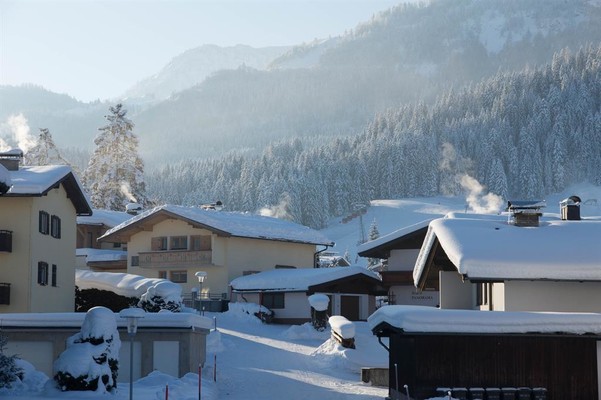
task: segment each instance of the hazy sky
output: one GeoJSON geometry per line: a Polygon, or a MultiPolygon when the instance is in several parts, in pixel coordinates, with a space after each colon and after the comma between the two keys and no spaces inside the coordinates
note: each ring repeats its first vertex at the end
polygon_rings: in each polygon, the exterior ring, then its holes
{"type": "Polygon", "coordinates": [[[273,45],[292,45],[340,34],[367,20],[375,13],[390,8],[404,0],[139,0],[0,0],[0,84],[34,83],[59,93],[66,93],[83,101],[102,100],[120,95],[136,82],[157,72],[175,56],[189,49],[205,44],[226,46],[245,44],[257,47],[273,45]]]}

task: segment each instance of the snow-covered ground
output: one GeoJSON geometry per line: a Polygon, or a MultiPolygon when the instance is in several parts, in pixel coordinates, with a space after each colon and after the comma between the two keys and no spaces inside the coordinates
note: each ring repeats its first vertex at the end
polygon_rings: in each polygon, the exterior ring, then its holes
{"type": "MultiPolygon", "coordinates": [[[[373,386],[361,382],[360,370],[362,366],[387,366],[387,353],[371,333],[366,322],[356,322],[356,349],[345,349],[330,339],[330,329],[318,333],[310,324],[292,326],[263,324],[255,317],[236,310],[205,315],[216,318],[217,330],[211,331],[207,341],[207,362],[202,371],[201,398],[208,400],[227,399],[236,400],[274,399],[347,399],[360,400],[383,399],[387,394],[387,389],[373,386]]],[[[190,373],[179,379],[155,371],[134,383],[134,399],[164,400],[167,386],[170,400],[187,400],[198,399],[198,374],[190,373]]],[[[30,371],[26,379],[26,387],[7,393],[0,390],[0,397],[4,400],[53,400],[106,398],[107,394],[92,392],[60,392],[47,377],[39,372],[30,371]]],[[[109,397],[116,400],[129,399],[129,383],[119,383],[117,392],[109,397]]]]}
{"type": "MultiPolygon", "coordinates": [[[[387,394],[387,388],[373,387],[360,381],[361,366],[387,366],[387,354],[371,333],[366,322],[356,323],[356,350],[344,349],[330,339],[330,331],[316,332],[311,326],[265,325],[253,316],[234,311],[221,314],[207,314],[216,318],[217,330],[209,334],[207,346],[207,362],[202,372],[202,399],[210,400],[225,399],[237,400],[272,399],[349,399],[356,400],[383,399],[387,394]]],[[[439,197],[424,199],[385,200],[372,201],[362,217],[365,237],[374,218],[381,236],[427,219],[439,218],[449,212],[470,211],[468,201],[462,198],[439,197]]],[[[135,382],[134,399],[157,400],[166,399],[165,390],[168,384],[169,400],[198,400],[198,374],[193,373],[177,378],[155,372],[135,382]]],[[[39,372],[29,371],[24,388],[10,393],[0,391],[0,398],[4,400],[50,400],[106,398],[106,394],[87,392],[60,392],[52,386],[53,381],[39,372]]],[[[334,250],[343,255],[347,250],[353,264],[366,265],[366,259],[356,259],[356,250],[360,237],[360,220],[358,216],[345,223],[339,218],[332,221],[329,227],[321,232],[336,243],[334,250]]],[[[572,195],[578,195],[582,199],[581,216],[601,216],[601,188],[589,185],[577,185],[564,192],[547,198],[544,213],[559,214],[559,201],[572,195]]],[[[117,400],[129,399],[128,384],[119,383],[117,392],[110,397],[117,400]]]]}

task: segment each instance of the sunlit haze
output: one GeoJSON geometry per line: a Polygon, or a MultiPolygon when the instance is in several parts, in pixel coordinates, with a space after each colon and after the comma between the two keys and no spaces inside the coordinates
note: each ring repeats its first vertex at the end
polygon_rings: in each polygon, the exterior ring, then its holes
{"type": "Polygon", "coordinates": [[[138,81],[156,73],[174,57],[189,49],[205,44],[224,46],[244,44],[256,47],[279,45],[293,45],[341,34],[370,19],[372,15],[402,2],[402,0],[198,0],[126,0],[0,0],[0,85],[37,84],[55,92],[68,94],[82,101],[103,100],[118,96],[138,81]]]}

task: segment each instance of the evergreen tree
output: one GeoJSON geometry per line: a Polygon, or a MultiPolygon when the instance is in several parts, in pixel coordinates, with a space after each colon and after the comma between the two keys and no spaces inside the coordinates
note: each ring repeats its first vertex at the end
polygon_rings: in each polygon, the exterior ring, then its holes
{"type": "Polygon", "coordinates": [[[5,354],[6,347],[8,343],[8,338],[0,331],[0,388],[11,388],[14,382],[22,379],[24,370],[17,366],[16,361],[18,357],[15,355],[9,356],[5,354]]]}
{"type": "Polygon", "coordinates": [[[26,153],[24,155],[24,165],[37,165],[41,166],[46,165],[71,165],[67,160],[63,158],[53,140],[52,136],[47,128],[40,128],[40,134],[35,145],[26,153]]]}
{"type": "Polygon", "coordinates": [[[127,203],[134,202],[144,206],[148,203],[145,187],[143,162],[138,154],[138,137],[132,133],[134,126],[133,122],[126,117],[127,112],[120,103],[109,108],[110,114],[105,116],[109,125],[99,128],[100,132],[95,139],[96,148],[84,173],[83,182],[90,194],[93,207],[122,211],[127,203]]]}
{"type": "MultiPolygon", "coordinates": [[[[368,237],[370,242],[371,241],[376,240],[380,236],[376,220],[374,219],[371,224],[370,227],[368,237]]],[[[380,259],[376,258],[368,258],[368,269],[370,269],[374,267],[380,263],[380,259]]]]}

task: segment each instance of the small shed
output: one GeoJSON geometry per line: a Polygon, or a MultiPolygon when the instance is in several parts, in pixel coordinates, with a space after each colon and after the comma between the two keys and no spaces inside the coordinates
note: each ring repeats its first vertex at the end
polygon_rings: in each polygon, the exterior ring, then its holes
{"type": "Polygon", "coordinates": [[[412,397],[418,399],[436,397],[438,388],[501,388],[505,387],[546,388],[547,399],[599,399],[598,373],[601,354],[601,314],[587,313],[510,312],[463,310],[443,310],[429,307],[409,306],[385,306],[376,311],[368,320],[372,332],[380,339],[386,336],[389,340],[389,388],[389,398],[394,399],[405,399],[406,385],[412,397]]]}
{"type": "Polygon", "coordinates": [[[236,302],[248,302],[260,304],[275,312],[274,321],[281,323],[303,323],[311,320],[311,308],[307,297],[318,292],[328,295],[330,299],[328,315],[341,315],[352,321],[365,320],[375,309],[375,296],[385,296],[387,292],[377,274],[362,267],[356,266],[348,267],[314,268],[280,268],[248,275],[234,279],[231,283],[231,298],[236,302]]]}

